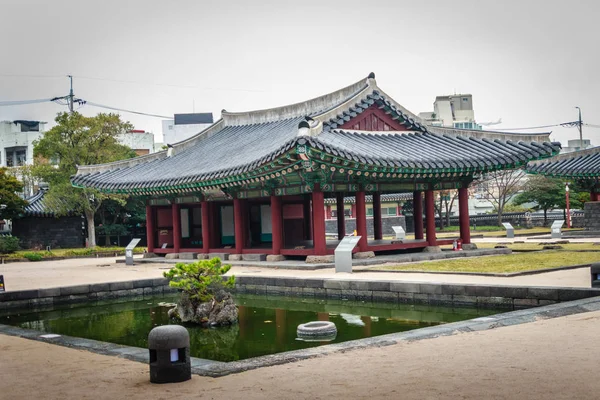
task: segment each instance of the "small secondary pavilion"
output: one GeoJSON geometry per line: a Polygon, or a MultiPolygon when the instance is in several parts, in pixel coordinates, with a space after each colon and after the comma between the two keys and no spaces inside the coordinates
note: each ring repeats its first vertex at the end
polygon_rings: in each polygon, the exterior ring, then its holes
{"type": "Polygon", "coordinates": [[[434,190],[459,189],[460,237],[465,244],[470,243],[468,208],[468,188],[474,177],[486,172],[521,167],[530,161],[549,157],[558,153],[560,145],[548,142],[548,134],[510,134],[428,127],[378,87],[373,73],[366,78],[332,93],[296,104],[271,109],[236,113],[223,110],[221,119],[197,135],[162,152],[104,165],[80,166],[71,183],[77,187],[92,187],[107,193],[122,193],[146,198],[148,251],[159,254],[185,252],[300,256],[333,254],[337,241],[326,241],[325,222],[325,198],[335,198],[338,240],[346,234],[343,206],[345,196],[355,196],[357,234],[362,237],[355,251],[388,251],[423,248],[450,242],[437,239],[435,233],[434,190]],[[411,193],[414,203],[414,222],[415,240],[397,242],[383,240],[381,226],[381,193],[411,193]],[[372,195],[374,238],[367,239],[366,194],[372,195]]]}
{"type": "Polygon", "coordinates": [[[600,146],[588,149],[582,150],[557,155],[551,158],[544,160],[530,162],[526,169],[528,173],[536,174],[565,179],[565,181],[577,182],[581,187],[590,190],[591,201],[600,201],[600,146]]]}

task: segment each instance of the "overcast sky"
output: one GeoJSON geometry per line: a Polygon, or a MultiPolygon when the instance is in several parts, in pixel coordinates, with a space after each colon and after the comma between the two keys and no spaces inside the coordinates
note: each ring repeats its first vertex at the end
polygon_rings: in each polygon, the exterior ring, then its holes
{"type": "MultiPolygon", "coordinates": [[[[577,1],[531,0],[325,1],[298,1],[78,0],[0,0],[0,50],[0,102],[54,97],[68,94],[67,74],[74,75],[75,95],[86,100],[121,108],[168,116],[177,113],[212,111],[218,119],[221,110],[240,111],[267,108],[308,99],[341,88],[374,72],[379,86],[401,104],[413,112],[430,111],[436,95],[472,93],[476,120],[482,122],[503,119],[496,129],[544,125],[577,120],[576,105],[582,108],[584,122],[600,125],[600,29],[598,25],[600,2],[596,0],[577,1]]],[[[25,119],[51,121],[64,107],[49,103],[36,105],[0,107],[0,120],[25,119]]],[[[161,119],[122,113],[138,129],[153,131],[161,140],[161,119]]],[[[577,128],[552,128],[552,140],[578,139],[577,128]]],[[[584,128],[584,136],[600,146],[600,129],[584,128]]],[[[101,109],[87,106],[79,111],[94,116],[101,109]]]]}

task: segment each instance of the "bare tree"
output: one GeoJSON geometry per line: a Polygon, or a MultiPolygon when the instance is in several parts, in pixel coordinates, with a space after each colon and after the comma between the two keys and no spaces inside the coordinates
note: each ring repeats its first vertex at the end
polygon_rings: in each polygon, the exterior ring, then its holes
{"type": "Polygon", "coordinates": [[[501,226],[502,220],[502,216],[506,205],[511,198],[523,188],[525,174],[522,169],[514,169],[510,170],[505,170],[488,173],[481,176],[476,184],[486,193],[488,199],[492,204],[498,215],[497,223],[501,226]]]}
{"type": "Polygon", "coordinates": [[[439,192],[439,203],[435,204],[435,208],[438,213],[439,218],[440,222],[440,229],[450,226],[450,213],[452,210],[455,201],[457,197],[458,191],[454,190],[445,190],[439,192]]]}

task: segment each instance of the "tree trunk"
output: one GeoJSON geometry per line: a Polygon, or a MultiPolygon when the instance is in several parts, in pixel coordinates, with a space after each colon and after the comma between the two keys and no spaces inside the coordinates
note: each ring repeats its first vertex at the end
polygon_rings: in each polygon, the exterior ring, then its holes
{"type": "Polygon", "coordinates": [[[87,211],[86,209],[85,214],[87,223],[88,235],[88,247],[96,247],[95,227],[94,218],[94,213],[91,211],[87,211]]]}

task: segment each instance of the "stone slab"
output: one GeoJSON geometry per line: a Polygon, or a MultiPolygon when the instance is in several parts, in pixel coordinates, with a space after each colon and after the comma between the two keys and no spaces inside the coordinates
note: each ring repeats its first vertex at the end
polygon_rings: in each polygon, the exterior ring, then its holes
{"type": "Polygon", "coordinates": [[[335,262],[335,256],[333,255],[315,256],[317,255],[308,255],[305,262],[311,264],[330,263],[335,262]]]}
{"type": "Polygon", "coordinates": [[[198,253],[194,252],[182,252],[184,253],[179,253],[179,259],[190,260],[194,260],[198,258],[198,253]]]}
{"type": "Polygon", "coordinates": [[[210,259],[215,258],[215,257],[219,258],[223,261],[225,261],[229,259],[229,253],[209,253],[208,255],[210,259]]]}
{"type": "Polygon", "coordinates": [[[245,261],[266,261],[267,259],[267,254],[243,254],[242,256],[242,260],[245,261]]]}
{"type": "Polygon", "coordinates": [[[169,253],[165,255],[165,259],[179,259],[179,253],[169,253]]]}

